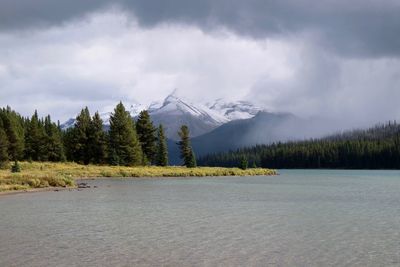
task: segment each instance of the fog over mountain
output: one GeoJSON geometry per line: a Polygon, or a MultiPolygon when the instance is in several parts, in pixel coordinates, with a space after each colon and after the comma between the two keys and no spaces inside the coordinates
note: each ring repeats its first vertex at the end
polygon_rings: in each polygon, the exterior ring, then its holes
{"type": "Polygon", "coordinates": [[[122,101],[129,107],[137,103],[147,106],[154,102],[162,102],[173,88],[178,88],[179,94],[190,102],[196,104],[211,102],[221,97],[226,104],[247,101],[271,112],[287,112],[306,120],[317,118],[338,129],[369,126],[377,122],[400,119],[400,59],[400,3],[392,0],[374,1],[340,1],[327,0],[315,2],[310,0],[290,1],[253,0],[249,1],[225,0],[214,1],[208,0],[196,1],[170,0],[166,1],[122,0],[63,1],[41,0],[34,1],[2,0],[0,4],[0,106],[10,105],[24,115],[30,115],[36,108],[41,115],[50,113],[54,119],[65,121],[77,114],[82,107],[87,106],[93,111],[101,111],[122,101]]]}
{"type": "MultiPolygon", "coordinates": [[[[231,121],[246,119],[252,118],[264,109],[246,101],[226,102],[222,99],[218,99],[213,102],[209,102],[205,104],[197,103],[193,103],[179,96],[176,89],[171,94],[167,95],[162,102],[154,102],[149,105],[145,105],[138,103],[133,103],[127,107],[132,118],[137,119],[141,110],[147,110],[149,113],[155,126],[162,124],[165,128],[167,138],[174,140],[179,140],[178,131],[182,125],[187,125],[190,129],[191,137],[199,136],[207,133],[231,121]]],[[[99,113],[105,125],[106,130],[109,126],[109,119],[113,111],[111,107],[99,111],[99,113]]],[[[65,130],[75,125],[75,118],[73,117],[61,124],[61,128],[65,130]]]]}

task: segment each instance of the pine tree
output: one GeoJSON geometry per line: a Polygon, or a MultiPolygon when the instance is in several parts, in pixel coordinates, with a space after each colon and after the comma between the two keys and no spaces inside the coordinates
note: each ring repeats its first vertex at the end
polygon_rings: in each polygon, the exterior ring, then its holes
{"type": "Polygon", "coordinates": [[[168,151],[166,139],[163,126],[160,124],[157,131],[157,146],[156,161],[156,165],[161,166],[168,166],[168,151]]]}
{"type": "Polygon", "coordinates": [[[68,128],[62,132],[62,139],[65,151],[65,154],[68,161],[76,161],[75,157],[74,159],[75,148],[76,144],[75,145],[75,140],[77,140],[76,136],[75,138],[76,132],[75,128],[68,128]]]}
{"type": "Polygon", "coordinates": [[[44,125],[46,136],[45,138],[46,142],[46,146],[45,144],[46,149],[45,151],[47,160],[55,162],[60,161],[64,161],[65,159],[64,149],[62,140],[61,133],[58,126],[54,123],[52,123],[50,116],[49,114],[45,119],[44,125]]]}
{"type": "Polygon", "coordinates": [[[142,151],[137,135],[135,127],[133,120],[130,115],[126,110],[121,101],[116,107],[111,115],[110,120],[109,143],[110,158],[110,162],[113,161],[118,160],[119,165],[125,165],[130,166],[141,165],[143,162],[143,156],[142,151]]]}
{"type": "Polygon", "coordinates": [[[8,153],[8,139],[3,127],[2,121],[0,119],[0,168],[4,167],[8,161],[9,160],[8,153]]]}
{"type": "Polygon", "coordinates": [[[103,129],[103,122],[98,112],[96,112],[92,119],[90,126],[89,137],[91,160],[91,161],[96,164],[102,164],[106,162],[107,156],[107,143],[106,134],[103,129]]]}
{"type": "Polygon", "coordinates": [[[8,152],[10,159],[14,160],[23,159],[24,155],[24,134],[23,119],[16,112],[12,111],[10,107],[5,108],[7,109],[3,109],[0,115],[2,120],[4,129],[7,135],[8,141],[8,152]]]}
{"type": "Polygon", "coordinates": [[[178,133],[181,139],[178,143],[178,144],[180,151],[180,156],[184,163],[184,166],[191,168],[196,166],[196,162],[193,150],[192,149],[190,141],[190,134],[188,126],[184,125],[182,125],[180,130],[178,133]]]}
{"type": "Polygon", "coordinates": [[[37,110],[34,114],[27,122],[25,137],[25,158],[29,160],[33,160],[35,161],[39,160],[43,160],[44,155],[45,151],[45,142],[44,138],[45,138],[44,126],[41,122],[38,117],[37,110]]]}
{"type": "Polygon", "coordinates": [[[89,110],[86,106],[79,114],[76,119],[73,136],[74,137],[73,148],[73,157],[74,161],[86,164],[90,163],[91,156],[90,153],[89,134],[91,123],[91,119],[89,110]]]}
{"type": "Polygon", "coordinates": [[[156,138],[155,134],[156,130],[152,122],[148,111],[145,110],[140,112],[138,119],[136,123],[136,128],[138,136],[142,149],[145,163],[147,162],[151,164],[155,162],[156,148],[156,138]]]}
{"type": "Polygon", "coordinates": [[[109,161],[110,165],[115,166],[121,165],[120,164],[120,159],[115,149],[112,149],[109,153],[109,161]]]}
{"type": "Polygon", "coordinates": [[[195,155],[193,151],[193,149],[191,155],[188,165],[187,166],[187,167],[192,168],[197,167],[197,163],[195,155]]]}
{"type": "Polygon", "coordinates": [[[240,169],[245,170],[248,168],[248,162],[247,158],[243,157],[241,160],[239,167],[240,169]]]}

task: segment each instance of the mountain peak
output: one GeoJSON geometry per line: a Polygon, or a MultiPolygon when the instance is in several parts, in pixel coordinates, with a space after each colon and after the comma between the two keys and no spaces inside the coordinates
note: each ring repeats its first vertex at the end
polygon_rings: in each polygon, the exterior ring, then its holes
{"type": "Polygon", "coordinates": [[[164,100],[163,106],[168,105],[170,103],[176,102],[180,101],[180,98],[178,96],[178,90],[176,87],[164,100]]]}
{"type": "Polygon", "coordinates": [[[207,106],[212,110],[218,113],[228,119],[229,121],[241,119],[248,119],[253,117],[257,115],[261,111],[265,111],[265,109],[255,105],[249,101],[235,101],[227,102],[223,99],[219,98],[212,103],[208,103],[207,106]]]}
{"type": "MultiPolygon", "coordinates": [[[[177,131],[182,124],[188,125],[191,129],[192,136],[197,136],[210,131],[221,125],[233,120],[252,118],[262,109],[246,101],[226,102],[222,99],[218,99],[214,102],[210,104],[193,103],[178,95],[179,91],[175,89],[161,102],[154,102],[149,105],[143,105],[135,101],[128,105],[127,108],[133,118],[137,117],[142,110],[148,110],[152,118],[155,125],[162,124],[166,125],[167,137],[176,139],[177,131]]],[[[105,125],[109,126],[109,118],[112,112],[112,108],[110,107],[100,113],[105,125]]],[[[72,119],[61,126],[65,129],[73,126],[75,119],[72,119]]]]}

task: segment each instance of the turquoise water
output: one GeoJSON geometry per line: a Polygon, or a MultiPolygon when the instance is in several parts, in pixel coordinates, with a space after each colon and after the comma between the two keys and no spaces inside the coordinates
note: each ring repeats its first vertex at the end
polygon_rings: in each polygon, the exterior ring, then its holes
{"type": "Polygon", "coordinates": [[[400,266],[400,171],[354,171],[282,170],[280,176],[262,177],[245,177],[153,179],[122,179],[89,181],[99,187],[78,191],[46,192],[14,195],[0,197],[0,266],[400,266]]]}

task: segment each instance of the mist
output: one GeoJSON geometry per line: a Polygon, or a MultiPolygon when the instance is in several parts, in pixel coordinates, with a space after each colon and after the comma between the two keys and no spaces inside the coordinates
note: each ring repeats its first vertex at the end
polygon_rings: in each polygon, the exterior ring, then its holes
{"type": "Polygon", "coordinates": [[[399,25],[398,12],[400,7],[396,1],[384,1],[377,3],[370,1],[324,1],[317,4],[303,0],[296,4],[290,1],[249,1],[202,1],[190,5],[185,1],[169,1],[153,4],[146,1],[69,1],[60,5],[44,0],[35,2],[34,12],[26,12],[32,3],[5,0],[0,5],[0,106],[10,106],[29,117],[36,108],[41,115],[50,113],[54,119],[64,121],[76,115],[82,107],[87,106],[93,111],[111,107],[118,102],[147,104],[161,100],[177,87],[182,96],[194,103],[204,103],[219,98],[230,100],[248,100],[271,112],[291,113],[302,121],[313,122],[300,133],[301,125],[280,126],[280,131],[307,137],[317,136],[336,131],[366,127],[400,117],[400,96],[399,25]]]}

